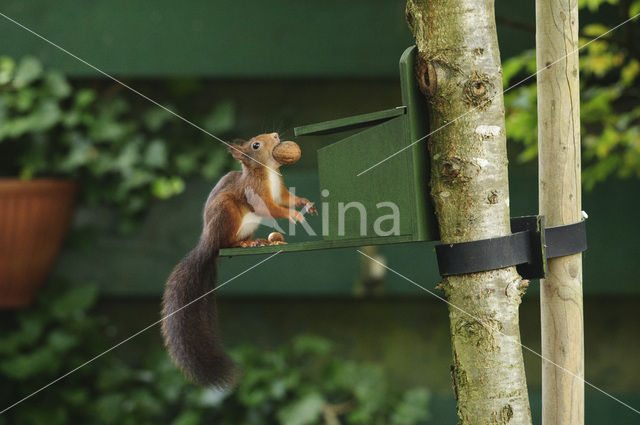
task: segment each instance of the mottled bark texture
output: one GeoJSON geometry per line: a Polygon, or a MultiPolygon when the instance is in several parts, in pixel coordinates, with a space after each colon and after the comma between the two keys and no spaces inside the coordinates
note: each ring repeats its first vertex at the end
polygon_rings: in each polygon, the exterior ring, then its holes
{"type": "MultiPolygon", "coordinates": [[[[539,185],[539,211],[546,216],[546,225],[551,226],[574,223],[581,219],[581,186],[579,82],[578,45],[578,0],[536,0],[536,33],[538,80],[539,185]]],[[[582,266],[581,254],[548,260],[549,277],[541,281],[541,308],[542,354],[545,359],[542,364],[542,394],[543,408],[542,423],[546,425],[576,425],[584,423],[584,350],[583,327],[582,266]]]]}
{"type": "MultiPolygon", "coordinates": [[[[416,76],[429,104],[429,119],[431,131],[437,130],[427,141],[431,159],[431,195],[436,210],[442,243],[450,243],[477,240],[510,234],[510,217],[504,111],[502,92],[502,75],[492,0],[409,0],[407,4],[407,22],[416,39],[419,55],[416,76]]],[[[445,278],[441,286],[452,305],[449,309],[451,326],[453,357],[452,373],[454,389],[458,404],[459,424],[531,424],[531,418],[519,332],[518,309],[527,282],[523,282],[514,267],[504,269],[445,278]]]]}

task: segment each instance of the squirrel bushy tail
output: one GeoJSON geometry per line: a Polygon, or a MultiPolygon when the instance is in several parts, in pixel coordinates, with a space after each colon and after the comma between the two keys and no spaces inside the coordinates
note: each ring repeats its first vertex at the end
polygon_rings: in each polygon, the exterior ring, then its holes
{"type": "Polygon", "coordinates": [[[212,246],[202,241],[175,267],[168,280],[163,298],[162,333],[170,355],[175,362],[183,371],[185,375],[197,384],[208,386],[225,387],[231,385],[234,380],[234,363],[227,354],[223,351],[217,326],[215,298],[214,293],[209,294],[192,303],[192,301],[215,288],[217,270],[218,246],[212,246]]]}

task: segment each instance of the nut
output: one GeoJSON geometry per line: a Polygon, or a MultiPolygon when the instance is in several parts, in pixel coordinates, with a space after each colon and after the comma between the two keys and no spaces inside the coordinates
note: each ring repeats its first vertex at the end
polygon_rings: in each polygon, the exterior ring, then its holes
{"type": "Polygon", "coordinates": [[[295,142],[291,141],[285,141],[287,142],[282,142],[275,146],[272,153],[273,157],[278,163],[283,164],[292,164],[296,162],[300,159],[301,155],[301,151],[299,146],[295,142]]]}
{"type": "Polygon", "coordinates": [[[270,243],[279,242],[284,242],[284,238],[282,234],[278,232],[273,232],[268,235],[268,240],[270,243]]]}

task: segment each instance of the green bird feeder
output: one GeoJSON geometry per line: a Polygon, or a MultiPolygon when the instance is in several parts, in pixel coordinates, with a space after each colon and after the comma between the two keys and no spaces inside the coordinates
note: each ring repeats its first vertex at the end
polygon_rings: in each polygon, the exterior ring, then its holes
{"type": "Polygon", "coordinates": [[[416,47],[412,46],[405,50],[400,59],[399,67],[403,105],[391,109],[303,126],[295,128],[295,136],[332,134],[350,132],[347,137],[318,150],[318,169],[320,186],[323,197],[322,202],[327,204],[330,217],[324,223],[326,227],[320,239],[273,246],[222,249],[219,255],[228,256],[274,253],[278,251],[287,252],[439,240],[436,221],[429,197],[429,161],[426,143],[418,142],[428,134],[427,108],[424,99],[416,84],[414,74],[416,47]],[[379,223],[369,218],[397,213],[397,221],[389,219],[379,223]],[[360,220],[364,212],[368,220],[360,220]]]}

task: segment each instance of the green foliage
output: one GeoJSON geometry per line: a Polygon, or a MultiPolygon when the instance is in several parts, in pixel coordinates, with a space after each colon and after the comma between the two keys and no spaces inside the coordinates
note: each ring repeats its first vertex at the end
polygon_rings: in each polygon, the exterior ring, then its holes
{"type": "MultiPolygon", "coordinates": [[[[315,336],[303,335],[271,352],[247,345],[231,351],[243,374],[240,384],[231,392],[199,388],[185,381],[159,344],[146,349],[144,358],[125,361],[117,350],[106,354],[0,416],[0,425],[15,424],[19,425],[84,423],[101,424],[152,424],[193,425],[201,423],[263,425],[368,424],[408,425],[421,424],[428,420],[430,394],[425,388],[416,388],[400,393],[389,386],[380,366],[338,359],[330,341],[315,336]]],[[[52,283],[44,289],[35,307],[18,313],[6,313],[0,325],[2,340],[0,347],[0,398],[7,405],[33,392],[116,344],[122,337],[114,337],[114,326],[103,318],[98,317],[92,308],[97,298],[96,287],[89,285],[67,287],[52,283]]]]}
{"type": "MultiPolygon", "coordinates": [[[[637,89],[640,72],[640,54],[632,31],[624,26],[598,40],[592,41],[612,28],[600,23],[585,25],[581,30],[581,46],[586,46],[580,53],[581,119],[583,182],[587,189],[613,175],[621,178],[640,177],[640,94],[637,89]]],[[[523,149],[518,156],[521,161],[529,161],[537,158],[537,120],[535,79],[532,78],[505,94],[507,138],[523,143],[523,149]]],[[[535,71],[535,52],[528,51],[516,57],[508,59],[503,65],[503,76],[505,88],[535,71]]],[[[595,11],[604,4],[618,5],[618,0],[580,0],[580,7],[595,11]]],[[[630,17],[640,13],[640,0],[636,0],[623,13],[630,17]]],[[[629,22],[627,26],[637,26],[636,22],[629,22]]]]}
{"type": "MultiPolygon", "coordinates": [[[[89,204],[115,206],[124,218],[132,218],[143,212],[153,198],[165,199],[183,192],[186,178],[197,175],[212,179],[230,165],[230,161],[222,144],[194,130],[191,134],[198,135],[190,140],[184,140],[184,123],[169,112],[134,97],[117,85],[100,90],[84,85],[75,88],[60,72],[45,71],[39,61],[31,56],[17,61],[3,55],[0,59],[0,175],[29,179],[38,176],[72,178],[81,183],[81,201],[89,204]]],[[[234,105],[228,101],[215,104],[210,112],[193,119],[218,136],[223,136],[233,129],[235,120],[234,105]]]]}

